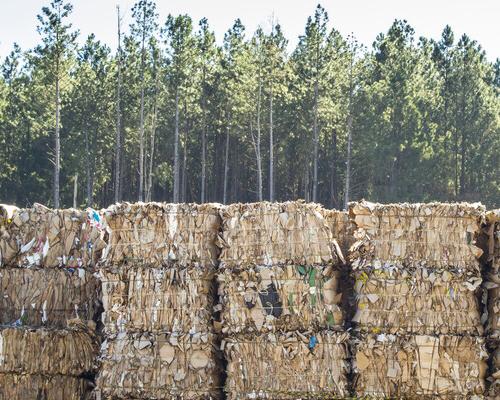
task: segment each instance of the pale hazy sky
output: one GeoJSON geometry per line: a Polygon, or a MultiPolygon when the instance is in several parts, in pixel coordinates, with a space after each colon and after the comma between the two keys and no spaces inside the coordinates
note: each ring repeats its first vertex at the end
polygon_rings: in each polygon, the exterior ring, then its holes
{"type": "MultiPolygon", "coordinates": [[[[406,19],[414,27],[417,36],[424,36],[438,39],[445,24],[451,25],[457,39],[463,32],[478,41],[487,52],[488,59],[493,60],[500,56],[500,0],[324,0],[320,2],[329,13],[330,23],[344,35],[353,33],[360,42],[370,47],[378,33],[387,31],[394,19],[406,19]]],[[[258,25],[269,26],[270,19],[273,14],[282,27],[292,46],[296,43],[298,35],[302,34],[307,17],[313,13],[317,0],[156,0],[161,24],[163,24],[168,14],[188,13],[196,22],[206,16],[220,43],[224,34],[236,18],[241,18],[249,33],[253,33],[258,25]]],[[[36,29],[37,21],[36,16],[44,5],[48,4],[50,0],[0,0],[0,58],[6,57],[15,41],[25,50],[35,45],[39,39],[36,29]]],[[[119,4],[125,13],[124,28],[128,28],[130,17],[130,9],[135,0],[73,0],[74,9],[71,18],[75,28],[79,28],[82,38],[93,32],[98,38],[114,48],[116,44],[116,5],[119,4]]]]}

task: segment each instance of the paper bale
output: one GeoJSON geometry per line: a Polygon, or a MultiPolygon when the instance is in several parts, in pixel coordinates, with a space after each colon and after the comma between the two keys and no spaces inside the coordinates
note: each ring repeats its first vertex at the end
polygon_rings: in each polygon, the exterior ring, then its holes
{"type": "Polygon", "coordinates": [[[484,285],[487,295],[487,312],[486,316],[487,320],[487,332],[490,337],[500,339],[500,210],[495,210],[486,213],[486,223],[487,239],[486,276],[484,285]]]}
{"type": "Polygon", "coordinates": [[[79,400],[86,399],[92,387],[91,382],[85,379],[76,377],[59,375],[48,376],[44,375],[8,374],[0,373],[0,400],[79,400]]]}
{"type": "Polygon", "coordinates": [[[480,230],[480,220],[485,208],[479,203],[452,203],[380,204],[363,201],[358,203],[349,203],[349,213],[357,228],[355,234],[357,241],[351,248],[349,257],[353,269],[362,269],[367,267],[387,265],[403,266],[407,268],[422,266],[432,268],[466,272],[480,277],[480,266],[478,260],[482,253],[481,249],[474,244],[480,230]]]}
{"type": "Polygon", "coordinates": [[[203,332],[212,331],[212,315],[215,296],[214,285],[214,272],[213,268],[197,267],[164,267],[154,268],[139,266],[124,266],[102,269],[99,272],[102,283],[104,313],[101,315],[106,334],[111,334],[123,331],[203,332]]]}
{"type": "Polygon", "coordinates": [[[109,265],[118,265],[128,262],[132,264],[142,264],[152,266],[161,266],[175,264],[186,266],[196,264],[204,266],[216,266],[219,251],[215,244],[220,227],[219,205],[210,203],[204,204],[177,204],[153,203],[127,203],[115,204],[104,210],[104,214],[109,234],[109,243],[103,255],[103,262],[109,265]]]}
{"type": "Polygon", "coordinates": [[[94,371],[96,366],[96,357],[99,352],[95,338],[89,331],[82,329],[49,330],[44,328],[33,329],[19,328],[4,328],[0,330],[0,373],[55,375],[66,375],[77,376],[94,371]]]}
{"type": "Polygon", "coordinates": [[[342,329],[343,325],[343,314],[340,307],[341,297],[339,290],[340,273],[331,267],[307,267],[294,265],[268,267],[264,266],[257,266],[246,268],[242,270],[224,269],[218,274],[218,285],[220,304],[222,332],[226,334],[275,331],[276,330],[298,330],[334,328],[342,329]]]}
{"type": "Polygon", "coordinates": [[[122,399],[139,398],[165,399],[180,398],[189,400],[193,399],[219,399],[221,395],[220,389],[222,368],[219,353],[216,348],[215,337],[210,334],[154,334],[146,332],[142,333],[130,334],[123,333],[110,337],[102,344],[101,353],[102,365],[96,382],[98,391],[106,398],[118,398],[122,399]]]}
{"type": "Polygon", "coordinates": [[[9,325],[24,325],[34,327],[46,326],[56,328],[66,328],[68,319],[79,318],[83,320],[95,320],[100,304],[100,284],[97,278],[91,273],[79,268],[74,270],[68,269],[34,269],[4,268],[0,271],[0,324],[9,325]]]}
{"type": "Polygon", "coordinates": [[[237,335],[225,338],[222,345],[227,361],[227,378],[225,390],[228,400],[255,399],[308,399],[345,398],[349,395],[347,375],[349,371],[348,334],[323,331],[318,333],[306,332],[302,334],[298,332],[289,332],[277,334],[271,333],[259,335],[237,335]]]}
{"type": "Polygon", "coordinates": [[[56,267],[60,266],[74,268],[94,266],[99,257],[104,246],[104,240],[100,217],[98,213],[90,209],[86,211],[71,209],[52,210],[42,205],[35,203],[32,208],[22,209],[14,209],[6,222],[0,224],[0,265],[14,267],[56,267]]]}
{"type": "Polygon", "coordinates": [[[399,336],[383,334],[379,335],[364,335],[354,346],[353,368],[356,374],[354,387],[356,396],[403,398],[422,396],[442,398],[468,398],[483,395],[485,388],[486,363],[487,355],[483,338],[467,336],[449,336],[403,335],[399,336]]]}
{"type": "Polygon", "coordinates": [[[222,234],[218,243],[221,249],[220,262],[227,267],[245,267],[251,265],[282,265],[291,264],[314,265],[326,265],[337,264],[342,258],[340,248],[334,239],[324,216],[325,210],[318,204],[295,201],[296,202],[273,203],[265,202],[245,204],[234,204],[221,208],[222,222],[222,234]]]}
{"type": "Polygon", "coordinates": [[[344,257],[348,254],[349,247],[357,240],[354,237],[355,226],[353,222],[349,219],[349,215],[347,211],[331,210],[325,210],[325,216],[326,222],[332,232],[332,236],[336,239],[341,249],[344,257]]]}
{"type": "Polygon", "coordinates": [[[457,275],[446,271],[430,270],[420,267],[410,273],[402,269],[384,268],[368,271],[357,271],[353,273],[355,280],[354,288],[357,305],[357,309],[353,319],[360,331],[371,333],[378,333],[449,334],[465,334],[482,335],[484,330],[481,321],[478,293],[482,278],[469,277],[465,275],[457,275]]]}

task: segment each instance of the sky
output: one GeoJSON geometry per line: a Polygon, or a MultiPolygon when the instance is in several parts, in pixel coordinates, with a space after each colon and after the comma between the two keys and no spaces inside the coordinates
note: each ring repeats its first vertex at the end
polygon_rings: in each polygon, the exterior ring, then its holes
{"type": "MultiPolygon", "coordinates": [[[[457,40],[461,34],[466,33],[473,39],[477,40],[486,51],[488,59],[493,61],[500,56],[500,0],[323,0],[319,2],[326,8],[330,18],[330,27],[334,27],[344,35],[353,34],[361,43],[370,48],[378,33],[387,31],[394,19],[406,19],[415,30],[417,37],[422,36],[438,39],[445,25],[450,24],[457,40]]],[[[219,43],[236,18],[240,18],[251,35],[260,24],[265,29],[270,27],[270,21],[274,18],[282,27],[291,48],[297,43],[297,39],[303,32],[307,17],[313,13],[318,0],[156,0],[160,24],[163,25],[168,14],[188,13],[196,22],[203,17],[207,17],[219,43]]],[[[42,7],[48,4],[50,0],[1,0],[0,25],[0,59],[4,58],[11,50],[15,41],[25,50],[34,47],[40,39],[36,29],[37,22],[36,15],[40,13],[42,7]]],[[[71,0],[74,7],[70,20],[75,28],[81,31],[80,41],[91,33],[95,33],[97,38],[114,48],[116,47],[116,5],[119,4],[124,15],[123,29],[128,28],[133,0],[71,0]]]]}

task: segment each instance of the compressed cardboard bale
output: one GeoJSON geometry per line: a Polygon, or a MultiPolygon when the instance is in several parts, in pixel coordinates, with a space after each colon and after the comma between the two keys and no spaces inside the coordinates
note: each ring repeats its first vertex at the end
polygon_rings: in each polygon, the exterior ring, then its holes
{"type": "Polygon", "coordinates": [[[483,251],[475,244],[480,231],[480,221],[485,209],[480,203],[452,203],[380,204],[363,201],[358,203],[349,203],[350,217],[356,225],[355,235],[357,242],[351,247],[349,256],[353,269],[361,269],[372,266],[377,267],[388,264],[408,268],[419,266],[439,269],[456,270],[480,277],[480,266],[478,260],[483,251]]]}
{"type": "Polygon", "coordinates": [[[371,334],[362,336],[354,345],[353,369],[356,374],[354,389],[356,396],[366,396],[382,398],[426,396],[436,398],[471,398],[483,395],[485,390],[486,361],[487,355],[483,338],[467,336],[386,335],[387,334],[375,335],[371,334]]]}
{"type": "Polygon", "coordinates": [[[347,375],[349,371],[348,352],[348,333],[338,333],[327,331],[313,333],[307,331],[303,334],[297,332],[271,333],[259,335],[236,335],[225,338],[222,345],[227,361],[227,377],[225,389],[228,400],[251,399],[306,399],[345,398],[349,396],[347,375]]]}
{"type": "Polygon", "coordinates": [[[53,210],[36,203],[30,208],[13,210],[8,219],[0,224],[0,266],[23,267],[57,267],[61,266],[74,268],[93,266],[99,258],[102,250],[105,246],[100,217],[97,212],[91,209],[84,211],[73,209],[53,210]]]}
{"type": "Polygon", "coordinates": [[[163,267],[155,268],[140,266],[123,266],[103,269],[99,271],[103,289],[103,303],[104,311],[102,316],[105,332],[109,334],[125,331],[206,332],[213,328],[212,315],[215,296],[215,272],[212,268],[198,267],[163,267]]]}
{"type": "Polygon", "coordinates": [[[85,399],[91,389],[92,385],[88,380],[81,378],[69,376],[59,375],[48,376],[44,375],[10,374],[0,373],[0,400],[16,399],[23,400],[80,400],[85,399]]]}
{"type": "Polygon", "coordinates": [[[108,265],[118,265],[127,262],[134,264],[141,263],[145,265],[158,266],[174,264],[183,265],[191,265],[216,266],[219,251],[215,243],[220,228],[221,220],[219,214],[220,205],[215,203],[197,204],[172,204],[151,202],[153,203],[122,203],[113,205],[103,211],[105,218],[109,235],[109,243],[103,255],[103,261],[108,265]]]}
{"type": "Polygon", "coordinates": [[[217,310],[221,311],[222,332],[226,334],[233,334],[243,332],[261,332],[274,331],[278,329],[297,330],[336,328],[340,330],[343,326],[343,313],[341,309],[341,294],[339,290],[340,273],[332,267],[288,265],[271,267],[263,266],[257,266],[246,268],[242,270],[224,269],[218,274],[218,287],[220,304],[217,310]]]}
{"type": "Polygon", "coordinates": [[[220,357],[215,340],[215,336],[207,333],[185,334],[155,334],[148,332],[130,334],[122,333],[110,337],[101,345],[101,367],[96,383],[98,392],[106,398],[119,398],[123,399],[136,398],[169,399],[175,398],[190,399],[218,399],[222,396],[220,388],[222,370],[220,357]]]}
{"type": "Polygon", "coordinates": [[[355,279],[354,290],[357,306],[353,321],[361,332],[378,333],[382,332],[395,334],[402,333],[425,334],[463,334],[482,335],[484,331],[481,320],[478,292],[480,288],[481,278],[454,274],[447,271],[431,270],[421,267],[411,272],[395,268],[382,268],[369,271],[354,271],[353,275],[355,279]]]}
{"type": "Polygon", "coordinates": [[[43,328],[32,329],[16,327],[18,328],[4,328],[0,330],[0,373],[58,375],[56,374],[77,376],[94,371],[96,364],[96,357],[98,353],[98,346],[94,336],[88,329],[76,329],[52,330],[43,328]]]}
{"type": "Polygon", "coordinates": [[[347,211],[331,210],[325,210],[325,217],[327,224],[331,230],[333,238],[336,239],[341,249],[344,257],[348,254],[349,247],[357,240],[354,237],[355,226],[353,222],[349,219],[349,215],[347,211]]]}
{"type": "Polygon", "coordinates": [[[324,216],[325,210],[318,204],[295,201],[296,202],[273,203],[265,202],[245,204],[234,204],[221,208],[222,222],[222,233],[218,243],[221,249],[220,262],[227,267],[245,267],[249,265],[281,265],[290,264],[313,265],[331,265],[343,260],[340,248],[333,237],[324,216]]]}
{"type": "Polygon", "coordinates": [[[486,301],[487,305],[486,322],[487,320],[487,332],[490,337],[500,339],[500,210],[489,211],[486,215],[487,237],[487,252],[485,274],[485,281],[484,286],[486,290],[487,297],[486,301]]]}
{"type": "Polygon", "coordinates": [[[55,328],[66,328],[68,319],[79,318],[83,320],[95,320],[100,306],[100,284],[98,279],[91,273],[81,268],[75,269],[34,269],[2,268],[0,272],[0,324],[9,325],[24,325],[32,327],[48,326],[55,328]]]}

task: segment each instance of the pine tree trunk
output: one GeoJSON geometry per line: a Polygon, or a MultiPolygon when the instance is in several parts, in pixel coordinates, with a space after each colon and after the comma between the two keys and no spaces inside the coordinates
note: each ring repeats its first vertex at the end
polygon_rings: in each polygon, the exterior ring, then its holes
{"type": "Polygon", "coordinates": [[[257,136],[255,146],[257,166],[257,181],[258,189],[257,187],[258,195],[258,201],[262,201],[263,199],[262,167],[261,152],[261,130],[260,115],[262,87],[260,76],[259,79],[258,91],[257,106],[257,136]]]}
{"type": "Polygon", "coordinates": [[[274,200],[274,148],[273,125],[273,88],[271,83],[270,94],[270,101],[269,108],[270,106],[269,123],[269,199],[272,203],[274,200]]]}
{"type": "Polygon", "coordinates": [[[73,208],[77,208],[78,187],[78,172],[76,175],[75,173],[74,180],[73,197],[73,208]]]}
{"type": "MultiPolygon", "coordinates": [[[[60,125],[60,60],[61,56],[59,46],[59,25],[56,29],[56,60],[55,83],[55,149],[54,172],[54,208],[60,208],[60,125]]],[[[59,8],[59,22],[60,20],[60,10],[59,8]]]]}
{"type": "Polygon", "coordinates": [[[150,151],[149,166],[148,179],[146,191],[146,201],[150,202],[152,198],[152,182],[153,170],[155,147],[156,126],[157,122],[157,89],[158,83],[156,78],[155,87],[154,101],[153,112],[153,117],[151,134],[150,145],[150,151]]]}
{"type": "Polygon", "coordinates": [[[183,147],[183,159],[182,168],[181,191],[181,201],[184,202],[186,201],[186,178],[187,158],[187,141],[188,133],[189,125],[188,127],[189,122],[187,116],[187,104],[184,100],[184,117],[185,121],[183,147]]]}
{"type": "Polygon", "coordinates": [[[59,70],[59,54],[58,56],[56,71],[56,115],[55,138],[55,151],[54,174],[54,208],[60,208],[60,126],[59,128],[60,120],[60,105],[59,70]]]}
{"type": "Polygon", "coordinates": [[[347,149],[346,172],[345,190],[344,197],[344,210],[347,210],[350,199],[350,192],[351,170],[351,164],[352,142],[352,114],[353,113],[349,112],[348,121],[348,132],[347,149]]]}
{"type": "Polygon", "coordinates": [[[86,178],[86,197],[87,201],[86,202],[88,207],[92,207],[92,190],[93,192],[92,183],[92,169],[91,162],[92,164],[91,158],[93,157],[88,132],[88,128],[86,128],[84,133],[85,147],[85,156],[86,178]]]}
{"type": "Polygon", "coordinates": [[[223,193],[223,204],[227,204],[227,197],[228,181],[229,159],[229,145],[230,141],[229,130],[229,126],[227,126],[226,138],[225,155],[224,172],[223,193]]]}
{"type": "Polygon", "coordinates": [[[351,174],[352,140],[353,118],[353,92],[354,88],[353,79],[353,71],[354,55],[351,55],[349,75],[349,96],[347,126],[348,133],[347,144],[346,174],[345,186],[344,199],[344,210],[348,210],[348,204],[350,200],[350,192],[351,174]]]}
{"type": "Polygon", "coordinates": [[[317,201],[318,172],[318,144],[319,140],[318,135],[318,83],[317,78],[314,84],[314,108],[313,131],[314,141],[313,146],[314,144],[313,155],[313,186],[312,201],[315,202],[317,201]]]}
{"type": "MultiPolygon", "coordinates": [[[[144,154],[144,80],[145,58],[145,27],[144,25],[142,31],[141,60],[141,71],[140,75],[141,83],[140,106],[140,140],[139,163],[139,189],[138,200],[143,202],[144,196],[144,154]]],[[[144,18],[143,24],[145,25],[145,12],[143,12],[144,18]]]]}
{"type": "Polygon", "coordinates": [[[206,110],[205,99],[203,99],[202,104],[202,125],[203,123],[201,138],[202,155],[201,166],[201,203],[205,203],[206,199],[206,193],[205,195],[206,187],[206,127],[206,110]]]}
{"type": "Polygon", "coordinates": [[[336,166],[337,160],[337,132],[334,128],[332,135],[332,150],[331,179],[331,208],[338,208],[338,201],[337,178],[337,164],[336,166]]]}
{"type": "Polygon", "coordinates": [[[120,13],[119,6],[117,6],[118,26],[118,60],[117,67],[118,71],[117,82],[116,107],[116,132],[115,141],[116,139],[115,148],[115,170],[114,193],[114,199],[115,203],[121,200],[120,192],[121,176],[121,155],[122,151],[121,144],[121,43],[120,20],[120,13]]]}
{"type": "Polygon", "coordinates": [[[304,200],[309,203],[310,199],[309,180],[309,166],[307,161],[304,173],[304,200]]]}
{"type": "Polygon", "coordinates": [[[173,200],[174,204],[179,202],[179,185],[180,174],[179,163],[179,90],[180,89],[176,88],[175,103],[175,125],[174,148],[174,181],[173,200]]]}

